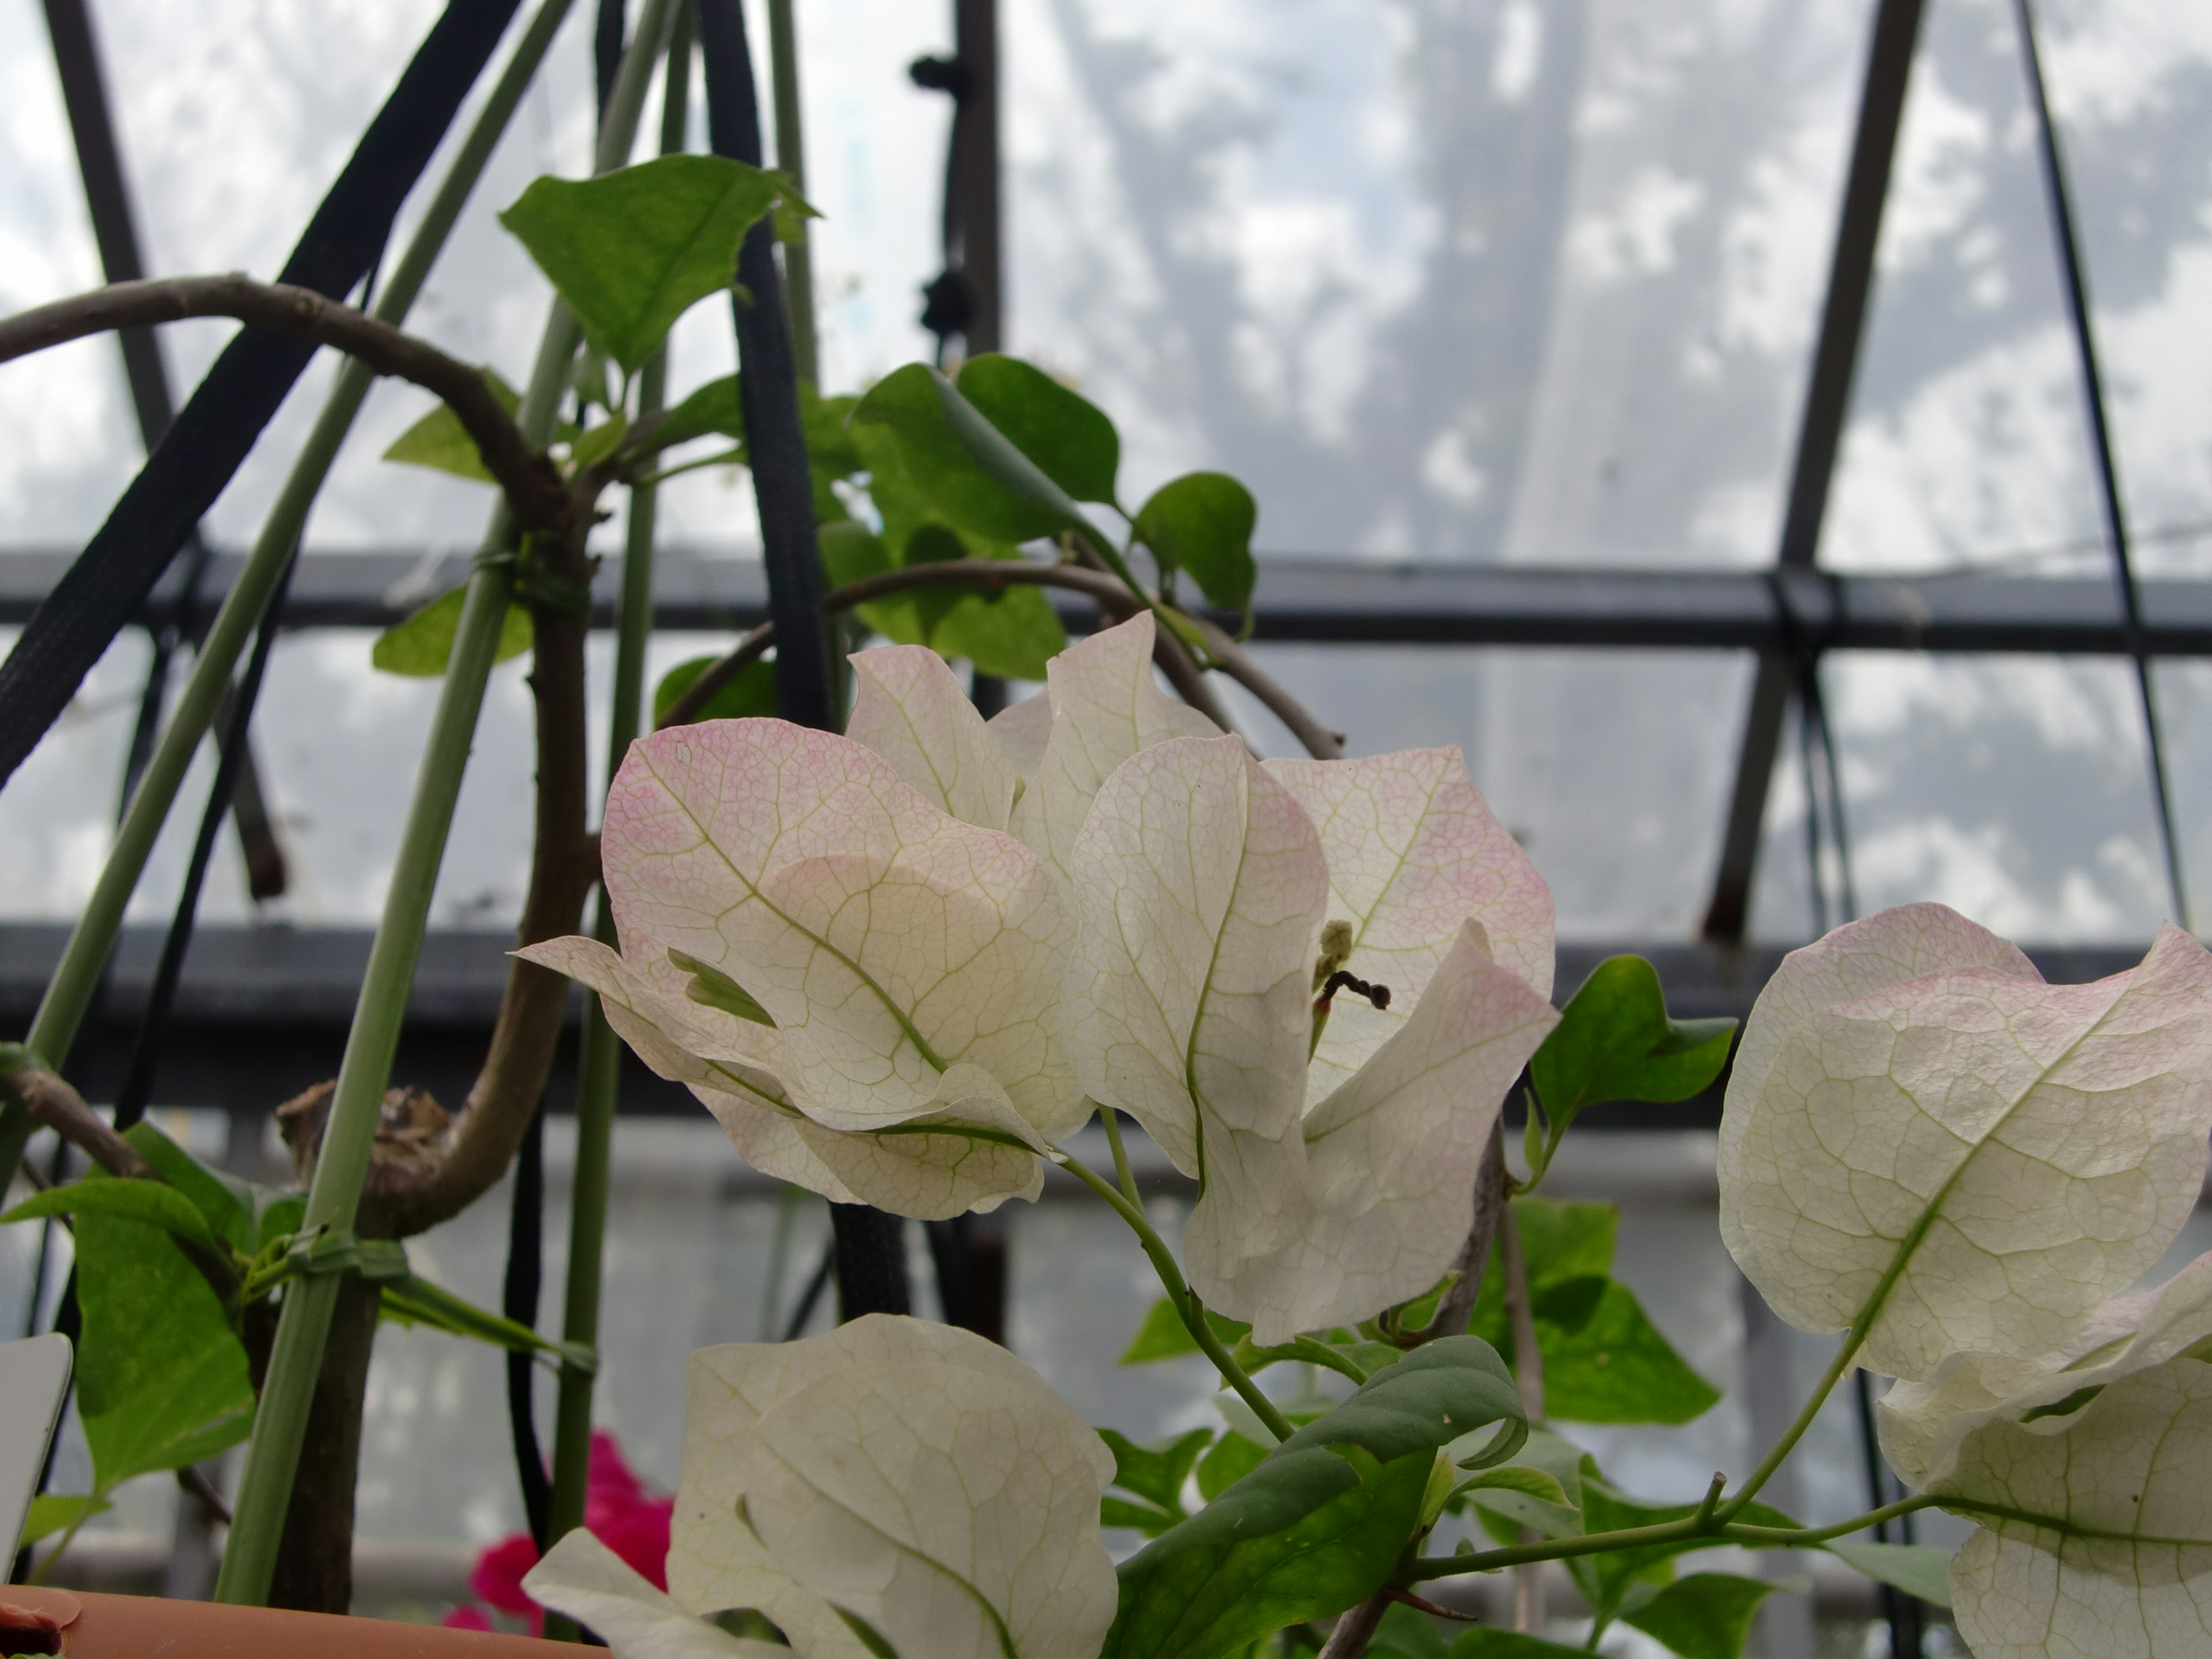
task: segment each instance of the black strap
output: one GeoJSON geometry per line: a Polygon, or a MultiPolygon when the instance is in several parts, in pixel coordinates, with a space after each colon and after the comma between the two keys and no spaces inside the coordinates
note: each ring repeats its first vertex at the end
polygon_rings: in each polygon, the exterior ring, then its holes
{"type": "MultiPolygon", "coordinates": [[[[86,674],[135,615],[179,548],[228,483],[309,361],[313,343],[246,329],[230,342],[76,563],[33,614],[0,671],[0,785],[4,785],[76,693],[86,674]]],[[[277,280],[341,299],[360,282],[382,246],[403,202],[423,171],[512,19],[520,0],[450,0],[305,230],[277,280]]]]}
{"type": "MultiPolygon", "coordinates": [[[[753,225],[739,246],[733,302],[744,417],[769,590],[769,612],[776,627],[776,705],[784,718],[819,730],[838,728],[810,471],[799,410],[795,350],[769,224],[753,225]]],[[[698,40],[703,68],[710,144],[714,153],[757,167],[763,164],[763,141],[753,68],[740,0],[696,0],[698,40]]],[[[900,1222],[867,1206],[836,1204],[832,1208],[841,1316],[848,1320],[869,1312],[907,1313],[911,1310],[900,1222]]]]}

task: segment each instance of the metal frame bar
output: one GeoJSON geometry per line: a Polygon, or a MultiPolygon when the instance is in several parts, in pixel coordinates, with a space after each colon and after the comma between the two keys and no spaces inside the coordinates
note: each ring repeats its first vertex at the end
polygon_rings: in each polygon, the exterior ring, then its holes
{"type": "MultiPolygon", "coordinates": [[[[1812,569],[1853,385],[1895,148],[1923,9],[1923,0],[1880,0],[1872,30],[1857,126],[1791,478],[1776,566],[1784,574],[1812,569]]],[[[1709,940],[1739,941],[1743,938],[1771,783],[1793,678],[1801,672],[1784,653],[1762,653],[1747,712],[1715,884],[1701,932],[1709,940]]],[[[1818,657],[1818,641],[1790,642],[1818,657]]]]}
{"type": "MultiPolygon", "coordinates": [[[[52,51],[103,274],[109,283],[142,279],[146,270],[106,89],[102,60],[87,0],[43,0],[52,51]]],[[[181,642],[198,638],[195,621],[211,556],[200,532],[191,534],[169,595],[149,608],[145,624],[154,649],[125,767],[122,799],[125,805],[149,758],[159,728],[171,663],[181,642]]],[[[246,865],[249,890],[258,901],[276,896],[287,887],[286,864],[273,829],[249,742],[236,763],[232,808],[246,865]]],[[[150,327],[118,330],[118,341],[143,447],[150,457],[174,418],[173,397],[158,337],[150,327]]],[[[228,697],[217,726],[227,735],[234,725],[228,697]]]]}
{"type": "Polygon", "coordinates": [[[2104,388],[2064,162],[2044,77],[2030,0],[2015,0],[2014,8],[2025,81],[2038,121],[2040,154],[2057,248],[2065,286],[2087,425],[2098,471],[2103,515],[2126,623],[2127,648],[2135,669],[2148,745],[2150,781],[2176,915],[2185,927],[2189,922],[2187,890],[2160,720],[2142,629],[2142,606],[2110,431],[2104,388]]]}

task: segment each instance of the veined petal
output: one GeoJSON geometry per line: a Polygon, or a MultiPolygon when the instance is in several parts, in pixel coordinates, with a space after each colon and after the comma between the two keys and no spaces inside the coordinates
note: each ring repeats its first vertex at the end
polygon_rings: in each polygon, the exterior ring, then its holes
{"type": "Polygon", "coordinates": [[[1917,1489],[1947,1480],[1962,1441],[1984,1424],[2001,1419],[2021,1421],[2069,1415],[2110,1384],[2187,1352],[2212,1337],[2212,1251],[2195,1259],[2160,1286],[2112,1299],[2061,1352],[2035,1362],[1977,1352],[1953,1356],[1928,1383],[1900,1382],[1887,1391],[1878,1409],[1882,1450],[1899,1475],[1917,1489]]]}
{"type": "Polygon", "coordinates": [[[1071,647],[1051,659],[1047,670],[1052,725],[1033,778],[1014,808],[1012,830],[1050,866],[1063,875],[1073,873],[1075,843],[1102,785],[1123,762],[1153,745],[1179,738],[1218,738],[1218,731],[1206,716],[1160,690],[1153,678],[1154,620],[1147,611],[1071,647]]]}
{"type": "Polygon", "coordinates": [[[602,854],[623,938],[632,952],[679,951],[733,978],[774,1018],[787,1070],[779,1067],[817,1121],[843,1129],[882,1126],[931,1111],[941,1073],[963,1060],[991,1069],[1027,1120],[1048,1134],[1073,1126],[1083,1109],[1049,1024],[1070,927],[1030,853],[1010,836],[959,822],[927,803],[874,754],[851,740],[768,720],[732,720],[668,730],[635,744],[611,796],[602,854]]]}
{"type": "Polygon", "coordinates": [[[1316,824],[1329,868],[1328,919],[1349,921],[1355,934],[1347,971],[1391,988],[1391,1005],[1382,1011],[1351,997],[1339,999],[1313,1060],[1307,1100],[1313,1105],[1348,1079],[1405,1021],[1469,917],[1483,925],[1495,962],[1548,996],[1553,973],[1553,908],[1547,885],[1476,789],[1456,744],[1340,761],[1276,760],[1264,765],[1304,806],[1316,824]]]}
{"type": "Polygon", "coordinates": [[[942,658],[924,646],[884,647],[854,653],[849,659],[856,672],[856,696],[847,732],[882,757],[901,779],[955,818],[992,830],[1006,830],[1014,800],[1018,775],[1013,759],[989,728],[942,658]]]}
{"type": "MultiPolygon", "coordinates": [[[[783,1647],[768,1642],[732,1636],[678,1606],[591,1533],[579,1527],[557,1541],[521,1581],[525,1590],[541,1606],[567,1614],[599,1635],[617,1659],[780,1659],[794,1652],[803,1659],[829,1659],[833,1650],[783,1647]]],[[[848,1659],[856,1659],[860,1650],[856,1641],[848,1659]]]]}
{"type": "Polygon", "coordinates": [[[1966,1437],[1937,1493],[1980,1527],[1951,1564],[1951,1587],[1958,1626],[1978,1659],[2041,1659],[2047,1655],[2095,1655],[2100,1659],[2190,1659],[2212,1650],[2212,1364],[2177,1357],[2110,1385],[2075,1414],[2026,1421],[1988,1421],[1966,1437]]]}
{"type": "Polygon", "coordinates": [[[2059,1352],[2164,1251],[2194,1206],[2205,1171],[2212,1109],[2212,957],[2184,933],[2165,928],[2138,969],[2091,985],[2046,986],[2012,947],[1939,906],[1914,906],[1858,922],[1789,957],[1753,1010],[1727,1097],[1719,1159],[1723,1234],[1736,1260],[1784,1318],[1810,1331],[1859,1324],[1867,1333],[1860,1363],[1906,1380],[1928,1380],[1950,1354],[1969,1350],[2030,1359],[2059,1352]]]}
{"type": "Polygon", "coordinates": [[[1053,706],[1049,692],[1045,690],[1006,707],[988,722],[988,729],[1000,744],[1018,779],[1026,785],[1033,781],[1048,739],[1053,720],[1053,706]]]}
{"type": "Polygon", "coordinates": [[[1287,1249],[1272,1259],[1265,1303],[1247,1315],[1261,1345],[1283,1342],[1302,1331],[1358,1322],[1433,1285],[1456,1256],[1471,1223],[1474,1174],[1508,1089],[1560,1016],[1519,974],[1491,960],[1479,923],[1467,921],[1412,1012],[1360,1070],[1305,1118],[1304,1134],[1312,1212],[1287,1249]]]}
{"type": "Polygon", "coordinates": [[[781,1073],[789,1068],[778,1031],[692,1000],[685,993],[689,976],[663,952],[656,962],[628,959],[595,939],[569,936],[520,948],[513,955],[564,975],[599,995],[609,1023],[657,1075],[672,1081],[726,1088],[742,1084],[743,1091],[780,1100],[788,1097],[781,1073]]]}
{"type": "Polygon", "coordinates": [[[1070,979],[1077,1070],[1090,1096],[1137,1117],[1177,1167],[1202,1181],[1202,1194],[1183,1236],[1187,1269],[1201,1295],[1223,1311],[1244,1318],[1243,1262],[1274,1251],[1303,1223],[1306,1205],[1300,1121],[1310,1026],[1311,965],[1326,894],[1327,871],[1312,824],[1293,798],[1252,762],[1237,738],[1179,739],[1149,749],[1121,766],[1101,791],[1073,859],[1083,933],[1070,979]]]}
{"type": "Polygon", "coordinates": [[[979,1065],[997,1079],[1018,1112],[1049,1135],[1070,1133],[1087,1113],[1060,1037],[1060,996],[1074,928],[1032,854],[1009,836],[952,824],[947,832],[888,858],[837,854],[776,866],[761,883],[762,903],[726,917],[722,925],[753,970],[793,1053],[814,1117],[839,1127],[872,1127],[910,1116],[921,1101],[935,1099],[940,1068],[979,1065]]]}
{"type": "Polygon", "coordinates": [[[871,1365],[848,1365],[781,1398],[759,1418],[740,1458],[747,1515],[776,1559],[823,1599],[858,1614],[904,1650],[937,1659],[1094,1659],[1113,1617],[1118,1587],[1099,1532],[1098,1502],[1112,1468],[1098,1436],[1031,1371],[975,1363],[965,1348],[994,1346],[970,1334],[939,1326],[952,1338],[933,1351],[915,1342],[871,1365]]]}
{"type": "Polygon", "coordinates": [[[1003,1091],[981,1068],[955,1066],[946,1073],[939,1094],[952,1103],[891,1126],[864,1131],[836,1130],[754,1093],[694,1085],[694,1091],[726,1130],[741,1156],[757,1170],[840,1202],[869,1204],[893,1213],[926,1221],[992,1210],[1011,1197],[1034,1200],[1042,1192],[1042,1157],[1051,1150],[1006,1100],[1003,1091]]]}
{"type": "MultiPolygon", "coordinates": [[[[843,1628],[831,1601],[858,1613],[918,1659],[965,1659],[963,1642],[1000,1620],[1016,1636],[1018,1659],[1092,1659],[1113,1613],[1115,1581],[1097,1530],[1097,1498],[1114,1473],[1111,1454],[1076,1414],[1006,1350],[957,1328],[906,1318],[872,1315],[798,1343],[716,1346],[694,1354],[688,1395],[685,1452],[668,1560],[672,1592],[688,1607],[758,1606],[811,1659],[814,1642],[843,1628]],[[824,1551],[795,1540],[843,1498],[854,1502],[847,1515],[884,1526],[874,1536],[824,1551]],[[807,1480],[823,1454],[860,1484],[831,1493],[807,1480]],[[904,1424],[908,1435],[852,1434],[890,1419],[904,1424]],[[925,1555],[982,1595],[989,1612],[941,1571],[916,1559],[925,1555]],[[770,1580],[789,1587],[775,1607],[758,1600],[770,1580]],[[787,1405],[791,1410],[767,1445],[763,1422],[787,1405]],[[920,1620],[900,1595],[921,1580],[920,1620]],[[807,1407],[832,1397],[841,1407],[823,1413],[807,1407]],[[877,1413],[884,1388],[901,1397],[877,1413]],[[887,1495],[891,1513],[878,1513],[873,1500],[887,1495]]],[[[848,1632],[842,1655],[857,1659],[859,1644],[848,1632]]]]}

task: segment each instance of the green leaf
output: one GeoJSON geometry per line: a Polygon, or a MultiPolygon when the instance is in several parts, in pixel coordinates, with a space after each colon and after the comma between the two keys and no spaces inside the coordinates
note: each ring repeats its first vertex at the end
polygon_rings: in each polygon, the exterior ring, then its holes
{"type": "Polygon", "coordinates": [[[512,1351],[540,1354],[553,1358],[575,1358],[568,1350],[526,1326],[471,1303],[411,1273],[404,1277],[385,1281],[380,1288],[380,1316],[399,1324],[426,1327],[512,1351]]]}
{"type": "Polygon", "coordinates": [[[1122,1600],[1106,1650],[1108,1659],[1207,1659],[1289,1624],[1338,1613],[1364,1598],[1387,1577],[1422,1518],[1422,1504],[1441,1446],[1486,1424],[1505,1422],[1513,1429],[1498,1450],[1508,1455],[1524,1438],[1527,1426],[1509,1374],[1489,1345],[1467,1336],[1427,1344],[1364,1383],[1345,1402],[1300,1429],[1195,1516],[1169,1530],[1121,1566],[1122,1600]]]}
{"type": "Polygon", "coordinates": [[[1722,1393],[1684,1362],[1651,1322],[1630,1289],[1615,1279],[1575,1279],[1534,1297],[1539,1343],[1544,1363],[1547,1405],[1549,1414],[1569,1420],[1595,1423],[1686,1423],[1702,1414],[1719,1401],[1722,1393]],[[1575,1305],[1584,1306],[1583,1286],[1595,1287],[1595,1304],[1572,1326],[1547,1316],[1572,1297],[1575,1305]]]}
{"type": "Polygon", "coordinates": [[[1586,1106],[1619,1099],[1665,1103],[1688,1098],[1711,1085],[1727,1060],[1735,1024],[1732,1019],[1674,1020],[1668,1017],[1656,970],[1643,957],[1620,955],[1601,963],[1567,1004],[1559,1020],[1530,1062],[1530,1073],[1557,1139],[1586,1106]]]}
{"type": "Polygon", "coordinates": [[[212,1250],[222,1252],[225,1246],[202,1214],[181,1193],[157,1181],[93,1179],[55,1188],[36,1194],[0,1216],[0,1224],[74,1214],[82,1221],[94,1217],[112,1218],[149,1225],[212,1250]]]}
{"type": "MultiPolygon", "coordinates": [[[[776,707],[774,662],[761,658],[747,665],[714,695],[697,718],[703,720],[775,716],[776,707]]],[[[686,660],[668,671],[659,682],[653,693],[653,720],[656,728],[676,702],[705,670],[721,659],[718,656],[703,656],[686,660]]]]}
{"type": "Polygon", "coordinates": [[[540,178],[501,216],[576,314],[587,339],[627,372],[635,372],[660,343],[677,319],[698,301],[731,286],[741,237],[790,189],[769,173],[722,157],[678,154],[583,181],[540,178]]]}
{"type": "Polygon", "coordinates": [[[1214,1431],[1200,1427],[1176,1438],[1145,1447],[1109,1429],[1098,1431],[1115,1458],[1115,1485],[1153,1504],[1178,1519],[1182,1518],[1182,1488],[1200,1454],[1214,1443],[1214,1431]]]}
{"type": "Polygon", "coordinates": [[[957,593],[932,626],[927,642],[944,657],[969,660],[979,672],[1006,679],[1043,681],[1048,662],[1066,647],[1064,625],[1040,586],[1011,585],[995,592],[972,589],[957,593]]]}
{"type": "Polygon", "coordinates": [[[1081,521],[1073,502],[1000,434],[999,446],[1027,465],[1044,490],[1011,489],[1003,466],[988,466],[971,451],[970,442],[957,433],[947,410],[957,404],[973,423],[996,433],[946,380],[923,364],[910,364],[895,371],[869,390],[853,410],[848,424],[873,474],[896,474],[888,493],[872,481],[871,490],[891,531],[897,495],[908,490],[927,512],[957,530],[1009,545],[1055,534],[1081,521]]]}
{"type": "Polygon", "coordinates": [[[1197,1482],[1202,1500],[1210,1504],[1224,1491],[1254,1470],[1265,1460],[1269,1448],[1254,1441],[1240,1432],[1226,1431],[1217,1443],[1200,1460],[1197,1467],[1197,1482]]]}
{"type": "Polygon", "coordinates": [[[1222,473],[1200,471],[1182,476],[1163,486],[1143,505],[1133,521],[1136,537],[1152,550],[1164,576],[1174,569],[1188,572],[1211,603],[1224,610],[1248,611],[1257,573],[1249,546],[1256,523],[1257,507],[1249,490],[1234,478],[1222,473]]]}
{"type": "Polygon", "coordinates": [[[1137,1531],[1148,1539],[1156,1538],[1188,1517],[1180,1509],[1171,1512],[1153,1504],[1107,1495],[1101,1498],[1100,1525],[1105,1528],[1121,1528],[1137,1531]]]}
{"type": "MultiPolygon", "coordinates": [[[[467,591],[465,586],[453,588],[380,634],[372,650],[372,666],[384,672],[410,678],[438,678],[446,673],[467,591]]],[[[532,628],[528,610],[511,602],[502,623],[494,660],[504,662],[528,650],[532,643],[532,628]]]]}
{"type": "Polygon", "coordinates": [[[256,1206],[276,1194],[271,1190],[205,1167],[151,1123],[143,1121],[125,1130],[123,1136],[163,1181],[185,1196],[205,1218],[209,1225],[234,1248],[244,1251],[251,1249],[256,1206]]]}
{"type": "MultiPolygon", "coordinates": [[[[1540,1349],[1544,1358],[1547,1409],[1550,1415],[1565,1420],[1607,1423],[1687,1422],[1714,1405],[1720,1393],[1680,1358],[1628,1288],[1610,1278],[1619,1214],[1612,1205],[1523,1198],[1512,1200],[1528,1270],[1540,1349]]],[[[1510,1334],[1504,1304],[1502,1262],[1494,1257],[1478,1296],[1469,1329],[1502,1348],[1510,1346],[1510,1334]]]]}
{"type": "Polygon", "coordinates": [[[1548,1539],[1578,1534],[1583,1529],[1579,1508],[1553,1474],[1526,1465],[1512,1465],[1482,1471],[1460,1487],[1480,1507],[1505,1518],[1515,1525],[1530,1527],[1548,1539]]]}
{"type": "Polygon", "coordinates": [[[690,976],[685,991],[688,1000],[716,1009],[755,1024],[773,1027],[775,1022],[764,1008],[732,977],[714,965],[679,951],[671,951],[668,957],[678,969],[690,976]]]}
{"type": "Polygon", "coordinates": [[[106,1511],[112,1506],[109,1500],[92,1494],[73,1495],[42,1494],[33,1497],[27,1510],[18,1547],[27,1547],[52,1534],[64,1531],[82,1519],[106,1511]]]}
{"type": "Polygon", "coordinates": [[[1773,1583],[1729,1574],[1701,1571],[1667,1585],[1638,1608],[1623,1614],[1621,1621],[1656,1638],[1684,1659],[1739,1659],[1759,1604],[1779,1587],[1773,1583]]]}
{"type": "Polygon", "coordinates": [[[1043,473],[1075,500],[1111,503],[1115,499],[1119,454],[1119,436],[1110,418],[1084,398],[1026,362],[996,353],[967,359],[955,380],[960,393],[1043,473]]]}
{"type": "Polygon", "coordinates": [[[1448,1659],[1589,1659],[1585,1650],[1549,1642],[1531,1635],[1495,1626],[1477,1626],[1466,1631],[1456,1638],[1449,1650],[1448,1659]]]}
{"type": "Polygon", "coordinates": [[[860,399],[849,394],[823,398],[811,382],[801,380],[799,385],[802,430],[811,465],[818,477],[844,479],[864,470],[865,463],[847,425],[860,399]]]}
{"type": "MultiPolygon", "coordinates": [[[[382,454],[385,460],[439,471],[471,481],[495,484],[497,481],[483,462],[475,441],[451,408],[441,402],[401,434],[382,454]]],[[[481,373],[503,409],[512,416],[520,407],[520,395],[489,365],[481,373]]]]}
{"type": "Polygon", "coordinates": [[[618,448],[629,432],[629,422],[623,416],[617,414],[578,434],[570,444],[570,464],[579,472],[603,459],[618,448]]]}
{"type": "MultiPolygon", "coordinates": [[[[1152,1303],[1130,1345],[1116,1363],[1121,1365],[1132,1365],[1200,1352],[1200,1346],[1182,1319],[1170,1299],[1164,1297],[1152,1303]]],[[[1224,1346],[1233,1348],[1249,1335],[1249,1326],[1208,1310],[1203,1314],[1210,1328],[1224,1346]]]]}
{"type": "Polygon", "coordinates": [[[76,1363],[80,1413],[94,1462],[95,1491],[102,1494],[135,1475],[199,1462],[240,1441],[250,1431],[254,1405],[246,1354],[215,1294],[164,1231],[144,1222],[105,1215],[83,1215],[76,1230],[78,1286],[83,1323],[76,1363]]]}
{"type": "Polygon", "coordinates": [[[739,375],[733,374],[703,384],[675,405],[647,441],[647,447],[656,452],[704,436],[719,434],[742,443],[745,436],[739,375]]]}
{"type": "Polygon", "coordinates": [[[259,1209],[253,1246],[256,1252],[264,1249],[277,1239],[298,1233],[304,1225],[305,1195],[295,1193],[279,1193],[267,1188],[257,1188],[257,1194],[266,1194],[267,1200],[259,1209]]]}
{"type": "Polygon", "coordinates": [[[1202,1659],[1232,1651],[1289,1624],[1334,1615],[1364,1599],[1392,1571],[1417,1522],[1433,1455],[1414,1454],[1382,1465],[1363,1454],[1310,1448],[1293,1452],[1279,1449],[1196,1516],[1173,1528],[1121,1565],[1121,1600],[1102,1659],[1202,1659]]]}
{"type": "Polygon", "coordinates": [[[1832,1553],[1863,1573],[1896,1588],[1917,1599],[1948,1610],[1952,1606],[1949,1572],[1954,1552],[1936,1546],[1887,1544],[1871,1540],[1838,1540],[1825,1546],[1832,1553]]]}

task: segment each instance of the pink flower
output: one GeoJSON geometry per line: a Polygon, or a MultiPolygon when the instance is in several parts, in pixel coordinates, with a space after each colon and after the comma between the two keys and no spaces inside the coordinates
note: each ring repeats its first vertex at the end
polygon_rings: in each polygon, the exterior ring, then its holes
{"type": "MultiPolygon", "coordinates": [[[[595,1430],[591,1443],[586,1502],[585,1527],[655,1587],[664,1590],[673,1498],[653,1496],[628,1464],[613,1434],[595,1430]]],[[[527,1533],[515,1533],[492,1544],[480,1553],[470,1577],[471,1589],[479,1602],[524,1621],[532,1635],[542,1634],[543,1613],[522,1589],[522,1578],[538,1561],[538,1552],[527,1533]]],[[[447,1627],[490,1631],[495,1626],[481,1607],[471,1606],[453,1609],[443,1621],[447,1627]]]]}

